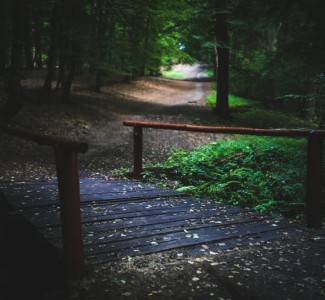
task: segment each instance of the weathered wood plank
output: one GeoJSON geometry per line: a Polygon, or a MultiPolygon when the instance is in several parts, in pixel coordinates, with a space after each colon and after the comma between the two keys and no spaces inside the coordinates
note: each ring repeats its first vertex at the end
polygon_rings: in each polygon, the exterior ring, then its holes
{"type": "MultiPolygon", "coordinates": [[[[181,206],[171,206],[170,208],[166,207],[166,209],[157,209],[152,211],[143,209],[139,211],[124,212],[118,213],[111,212],[103,213],[97,213],[96,209],[92,210],[92,213],[87,213],[88,208],[81,208],[86,213],[82,213],[82,219],[83,223],[91,223],[115,221],[115,223],[122,223],[124,227],[128,224],[124,224],[127,219],[131,219],[133,226],[138,217],[144,219],[146,223],[151,221],[158,222],[166,220],[171,220],[172,217],[182,216],[182,218],[202,217],[206,217],[228,213],[228,214],[241,212],[244,209],[237,207],[231,207],[227,208],[226,206],[218,207],[219,206],[208,208],[195,207],[192,205],[183,205],[181,206]]],[[[30,210],[22,213],[27,219],[37,227],[57,226],[60,224],[59,215],[59,207],[54,207],[46,210],[46,214],[44,211],[38,211],[30,210]]]]}
{"type": "MultiPolygon", "coordinates": [[[[118,259],[122,257],[146,254],[175,249],[181,249],[191,255],[198,255],[206,250],[215,251],[247,245],[252,242],[260,242],[270,239],[283,238],[288,230],[292,230],[292,226],[284,220],[276,220],[267,216],[242,208],[200,199],[185,197],[176,192],[137,182],[110,181],[100,178],[96,179],[80,178],[81,202],[81,218],[83,225],[82,234],[85,257],[89,263],[93,263],[118,259]]],[[[58,248],[62,248],[62,233],[60,219],[60,206],[55,181],[38,182],[0,183],[0,188],[12,208],[10,213],[22,215],[52,245],[58,248]]]]}
{"type": "MultiPolygon", "coordinates": [[[[248,213],[233,214],[232,217],[226,216],[222,217],[218,216],[219,217],[200,218],[196,220],[190,219],[179,221],[172,221],[167,223],[145,224],[141,226],[135,226],[127,228],[123,227],[123,223],[119,229],[113,229],[108,226],[103,230],[98,231],[95,225],[93,231],[88,230],[84,232],[84,244],[99,244],[105,242],[110,242],[127,240],[147,237],[164,235],[168,233],[185,232],[188,230],[213,227],[224,227],[236,224],[246,223],[267,220],[269,217],[248,213]]],[[[52,244],[60,243],[60,232],[51,230],[50,232],[46,232],[46,229],[43,229],[43,235],[52,240],[52,244]]]]}
{"type": "MultiPolygon", "coordinates": [[[[85,203],[95,201],[113,202],[122,201],[128,201],[131,199],[148,199],[160,197],[170,197],[180,195],[175,191],[164,189],[159,189],[151,184],[147,186],[136,182],[125,183],[119,182],[121,181],[111,183],[106,180],[99,180],[101,181],[93,184],[91,182],[87,181],[88,186],[81,186],[80,191],[81,203],[85,203]]],[[[17,209],[47,206],[51,206],[59,203],[58,190],[56,185],[51,181],[49,182],[43,182],[42,184],[22,183],[12,184],[14,183],[4,184],[0,184],[0,189],[5,193],[7,198],[13,207],[17,209]]],[[[79,182],[84,182],[84,179],[79,182]]]]}
{"type": "MultiPolygon", "coordinates": [[[[266,223],[267,222],[237,224],[233,225],[229,228],[207,228],[195,229],[188,232],[169,234],[157,238],[153,237],[150,239],[147,237],[128,241],[124,241],[95,245],[94,244],[85,246],[85,253],[88,259],[99,254],[104,253],[110,257],[110,259],[116,258],[115,259],[127,256],[141,255],[186,247],[195,246],[207,243],[217,242],[221,242],[223,243],[228,240],[260,234],[271,231],[275,231],[272,222],[266,223]]],[[[291,227],[292,226],[286,222],[277,224],[277,230],[291,227]]]]}

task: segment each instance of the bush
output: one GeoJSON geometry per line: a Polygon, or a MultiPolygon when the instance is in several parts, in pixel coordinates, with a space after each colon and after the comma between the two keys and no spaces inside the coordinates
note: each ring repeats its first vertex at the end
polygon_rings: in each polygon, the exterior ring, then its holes
{"type": "Polygon", "coordinates": [[[306,141],[302,139],[285,138],[253,137],[239,137],[232,139],[220,139],[211,144],[199,148],[192,152],[180,151],[176,152],[170,156],[165,164],[165,168],[172,168],[175,176],[179,178],[180,185],[178,189],[193,196],[207,198],[226,203],[245,207],[249,207],[261,212],[290,216],[296,216],[302,213],[304,209],[304,185],[306,169],[306,141]]]}

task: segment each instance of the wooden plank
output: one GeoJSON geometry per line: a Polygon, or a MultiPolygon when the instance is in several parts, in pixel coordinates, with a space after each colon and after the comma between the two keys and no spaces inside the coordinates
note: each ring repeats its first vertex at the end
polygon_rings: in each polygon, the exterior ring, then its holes
{"type": "MultiPolygon", "coordinates": [[[[82,194],[86,190],[92,190],[93,193],[94,189],[98,190],[101,187],[107,190],[114,190],[118,191],[122,189],[122,190],[126,191],[135,190],[137,191],[143,189],[147,190],[152,189],[157,189],[156,185],[144,183],[137,181],[108,180],[101,178],[86,178],[84,177],[79,179],[80,185],[80,190],[82,194]]],[[[55,177],[54,179],[34,181],[33,182],[29,181],[0,182],[0,188],[11,190],[12,189],[33,189],[52,188],[57,189],[57,181],[55,177]]],[[[161,190],[163,188],[157,188],[161,190]]]]}
{"type": "Polygon", "coordinates": [[[231,249],[255,245],[260,245],[263,243],[274,240],[288,239],[290,235],[298,231],[298,230],[294,225],[289,227],[281,228],[273,230],[260,233],[253,234],[248,236],[244,236],[228,240],[224,242],[208,243],[201,244],[196,246],[184,249],[184,255],[191,257],[195,257],[205,255],[213,255],[226,249],[231,249]]]}
{"type": "Polygon", "coordinates": [[[266,231],[273,231],[280,228],[286,228],[292,226],[287,222],[282,221],[277,222],[275,230],[273,221],[266,220],[258,223],[254,222],[229,224],[228,226],[210,226],[206,228],[194,228],[184,231],[184,230],[167,234],[159,235],[146,236],[133,239],[114,241],[114,244],[110,241],[105,242],[105,238],[101,240],[101,243],[88,245],[85,245],[85,254],[107,252],[119,250],[126,250],[129,254],[129,250],[134,251],[134,249],[138,249],[142,253],[149,251],[150,253],[154,252],[182,247],[223,240],[259,233],[266,231]]]}
{"type": "MultiPolygon", "coordinates": [[[[108,222],[94,223],[83,224],[83,234],[91,233],[114,232],[124,232],[128,230],[141,230],[141,228],[168,227],[179,226],[177,225],[183,226],[189,223],[197,224],[201,222],[205,225],[207,222],[219,224],[224,219],[232,220],[236,215],[240,215],[244,213],[254,219],[258,219],[262,218],[259,213],[247,212],[243,212],[243,209],[232,208],[227,210],[227,214],[223,211],[219,211],[217,212],[211,211],[203,215],[199,212],[193,212],[185,214],[179,214],[171,216],[167,215],[160,216],[159,218],[155,217],[148,217],[133,219],[118,219],[108,222]]],[[[41,233],[49,238],[59,238],[61,235],[61,231],[59,226],[50,226],[38,228],[41,233]]]]}
{"type": "MultiPolygon", "coordinates": [[[[287,228],[281,228],[277,230],[271,231],[266,231],[262,233],[258,233],[231,239],[224,241],[216,241],[203,243],[186,247],[186,246],[174,249],[169,249],[174,251],[173,255],[177,256],[178,253],[183,257],[192,258],[196,257],[209,256],[217,255],[223,251],[248,246],[257,245],[261,245],[266,242],[274,240],[285,239],[292,233],[294,233],[296,229],[293,227],[289,227],[287,228]]],[[[135,252],[134,255],[129,255],[116,257],[116,253],[112,252],[110,253],[100,253],[91,256],[87,256],[86,260],[88,264],[97,264],[106,262],[110,261],[114,261],[128,256],[135,256],[140,255],[135,252]]],[[[145,254],[151,254],[150,252],[145,254]]]]}
{"type": "MultiPolygon", "coordinates": [[[[176,196],[181,194],[177,192],[165,189],[156,189],[158,187],[141,185],[135,183],[129,184],[131,185],[116,183],[118,184],[101,186],[101,189],[97,185],[96,189],[91,190],[90,187],[86,188],[81,188],[81,203],[84,203],[96,201],[128,201],[131,199],[137,199],[176,196]]],[[[51,184],[39,186],[39,185],[34,186],[29,184],[20,185],[16,186],[9,185],[5,186],[3,184],[0,188],[6,196],[6,197],[13,207],[19,209],[54,205],[59,202],[57,187],[51,184]]]]}
{"type": "MultiPolygon", "coordinates": [[[[127,211],[117,215],[113,212],[104,214],[97,214],[95,209],[92,214],[82,214],[82,222],[85,223],[106,222],[110,221],[121,222],[131,218],[134,225],[135,218],[146,218],[147,223],[154,219],[155,222],[159,221],[159,222],[182,214],[186,217],[190,218],[195,215],[199,217],[206,216],[210,216],[227,213],[233,213],[243,211],[243,209],[238,207],[229,207],[223,206],[209,207],[196,211],[194,210],[195,206],[188,204],[181,206],[173,206],[169,208],[159,210],[155,210],[155,213],[151,212],[146,212],[146,210],[127,212],[127,211]]],[[[55,207],[46,210],[46,214],[41,211],[27,211],[22,213],[25,217],[27,219],[37,227],[57,226],[60,224],[59,215],[59,207],[55,207]]],[[[86,211],[87,209],[83,207],[82,210],[86,211]]],[[[196,207],[198,210],[200,207],[196,207]]]]}
{"type": "MultiPolygon", "coordinates": [[[[180,249],[190,255],[199,255],[208,251],[219,251],[226,248],[243,246],[253,242],[260,242],[285,237],[285,233],[292,229],[291,225],[283,220],[276,220],[265,215],[242,208],[200,199],[185,197],[175,192],[136,182],[126,183],[122,181],[112,182],[102,179],[95,180],[83,178],[79,180],[84,184],[81,188],[83,193],[81,203],[82,236],[86,259],[88,263],[94,263],[118,259],[122,257],[146,254],[175,249],[180,249]]],[[[21,213],[41,234],[51,244],[58,248],[62,248],[59,206],[56,194],[57,190],[54,180],[46,183],[36,183],[0,184],[0,189],[4,188],[10,202],[20,209],[11,211],[12,214],[21,213]],[[33,199],[23,208],[21,204],[29,199],[33,199]]]]}
{"type": "MultiPolygon", "coordinates": [[[[311,130],[297,129],[272,129],[250,128],[241,127],[209,126],[203,126],[187,124],[172,123],[152,122],[129,120],[124,120],[123,123],[124,126],[128,126],[140,128],[149,128],[170,130],[189,131],[197,132],[214,133],[238,134],[272,136],[307,137],[311,130]]],[[[320,136],[325,136],[325,130],[315,130],[316,134],[320,136]]]]}
{"type": "Polygon", "coordinates": [[[61,137],[39,134],[28,131],[2,126],[0,126],[0,131],[28,141],[32,141],[40,145],[46,145],[54,147],[59,147],[71,151],[84,153],[88,151],[88,144],[82,142],[72,141],[61,137]]]}
{"type": "Polygon", "coordinates": [[[263,223],[244,224],[234,225],[230,228],[207,228],[190,231],[189,233],[184,233],[168,234],[159,239],[152,238],[150,239],[147,238],[121,242],[103,244],[97,247],[97,245],[85,246],[85,253],[87,256],[86,261],[91,262],[92,258],[104,253],[108,260],[116,259],[127,256],[141,255],[186,247],[195,246],[207,243],[227,241],[231,239],[240,238],[291,227],[291,225],[287,222],[278,223],[275,230],[272,222],[266,223],[267,221],[263,223]],[[186,236],[192,235],[192,237],[188,237],[186,236]]]}
{"type": "MultiPolygon", "coordinates": [[[[157,198],[162,197],[170,197],[180,195],[172,191],[138,191],[140,192],[123,193],[119,193],[97,194],[89,195],[81,194],[81,198],[80,200],[81,204],[94,202],[95,201],[99,201],[105,204],[116,202],[128,202],[130,201],[147,199],[148,200],[157,198]]],[[[46,195],[41,195],[43,196],[33,198],[29,194],[24,196],[21,198],[17,197],[20,195],[7,195],[6,199],[7,198],[14,208],[19,209],[25,209],[41,207],[45,207],[59,204],[59,199],[57,195],[53,193],[53,194],[46,197],[46,195]]]]}
{"type": "MultiPolygon", "coordinates": [[[[172,216],[183,215],[188,218],[195,216],[195,212],[189,212],[189,210],[184,207],[182,208],[178,207],[164,210],[155,210],[144,212],[144,211],[114,215],[115,214],[100,215],[96,215],[92,214],[88,215],[82,215],[82,219],[83,223],[112,222],[118,223],[120,222],[124,223],[126,219],[131,219],[133,223],[136,218],[140,218],[145,219],[150,222],[152,219],[159,222],[165,220],[165,219],[170,220],[171,214],[172,216]]],[[[22,213],[26,219],[30,222],[36,227],[40,228],[41,227],[56,226],[60,226],[60,214],[59,209],[53,208],[52,210],[48,210],[45,215],[38,212],[26,213],[22,213]]],[[[205,217],[217,215],[218,211],[210,210],[212,211],[200,212],[196,212],[196,216],[200,217],[207,216],[205,217]]],[[[238,209],[234,208],[232,211],[238,212],[238,209]]]]}
{"type": "MultiPolygon", "coordinates": [[[[105,232],[101,231],[99,232],[97,231],[85,234],[84,243],[87,244],[99,244],[103,243],[103,237],[105,237],[104,242],[107,241],[111,242],[142,238],[153,237],[159,237],[163,235],[194,230],[206,228],[217,228],[221,227],[225,228],[237,224],[241,224],[253,222],[257,222],[257,218],[251,216],[246,214],[235,214],[232,218],[226,217],[211,218],[208,220],[204,220],[200,219],[195,222],[187,220],[176,222],[172,222],[165,224],[161,224],[145,225],[141,227],[122,229],[118,231],[107,231],[105,232]]],[[[265,217],[260,217],[259,220],[261,222],[269,219],[265,217]]]]}
{"type": "MultiPolygon", "coordinates": [[[[186,219],[179,221],[173,221],[164,223],[148,224],[144,224],[141,226],[130,227],[126,228],[122,226],[117,229],[112,229],[108,226],[105,230],[98,230],[98,227],[94,227],[93,230],[84,230],[84,244],[97,244],[103,242],[103,237],[105,237],[105,241],[113,242],[154,236],[160,236],[167,233],[184,232],[187,230],[194,229],[214,227],[223,227],[238,224],[267,220],[268,217],[257,214],[247,212],[245,213],[235,214],[230,217],[228,216],[215,216],[207,218],[190,219],[186,219]]],[[[52,240],[53,245],[54,244],[60,245],[60,232],[51,230],[48,232],[43,228],[43,235],[52,240]]]]}
{"type": "Polygon", "coordinates": [[[323,201],[324,203],[324,186],[323,175],[324,171],[323,166],[323,151],[324,137],[316,134],[316,130],[308,135],[307,167],[306,194],[306,214],[307,226],[315,228],[322,228],[322,220],[324,216],[323,201]]]}

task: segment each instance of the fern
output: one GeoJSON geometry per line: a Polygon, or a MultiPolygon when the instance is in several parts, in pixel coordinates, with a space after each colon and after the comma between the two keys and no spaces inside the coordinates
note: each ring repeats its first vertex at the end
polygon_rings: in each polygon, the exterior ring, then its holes
{"type": "Polygon", "coordinates": [[[242,137],[233,139],[219,139],[208,145],[199,148],[191,152],[181,151],[173,153],[168,159],[165,166],[175,170],[173,176],[177,176],[181,191],[199,197],[207,197],[214,200],[253,208],[257,211],[292,216],[301,214],[304,208],[304,188],[306,157],[306,141],[302,139],[283,138],[242,137]]]}

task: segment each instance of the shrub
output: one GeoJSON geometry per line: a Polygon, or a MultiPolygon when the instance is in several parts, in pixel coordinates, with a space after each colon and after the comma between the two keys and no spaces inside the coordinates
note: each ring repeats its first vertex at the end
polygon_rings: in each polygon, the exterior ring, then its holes
{"type": "Polygon", "coordinates": [[[296,216],[302,213],[304,208],[304,198],[305,192],[304,187],[306,164],[306,143],[305,139],[257,137],[248,136],[231,139],[220,139],[208,145],[199,148],[192,152],[180,151],[174,153],[170,156],[165,164],[165,168],[172,168],[175,176],[179,178],[180,190],[194,196],[208,198],[218,201],[245,207],[249,207],[261,212],[291,216],[296,216]]]}

